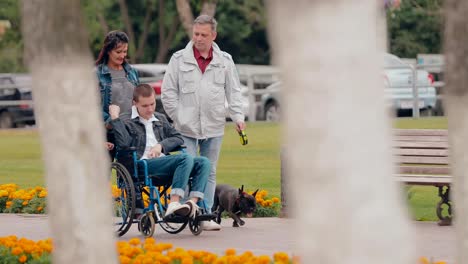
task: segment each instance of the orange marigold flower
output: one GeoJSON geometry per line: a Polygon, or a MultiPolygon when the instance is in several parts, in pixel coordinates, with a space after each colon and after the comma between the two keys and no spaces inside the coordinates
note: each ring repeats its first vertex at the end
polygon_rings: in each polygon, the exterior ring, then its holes
{"type": "Polygon", "coordinates": [[[229,250],[228,248],[225,252],[226,257],[227,256],[234,255],[236,254],[236,250],[231,248],[229,250]]]}
{"type": "Polygon", "coordinates": [[[258,257],[255,262],[257,264],[270,264],[271,262],[271,261],[270,257],[265,255],[262,255],[258,257]]]}
{"type": "Polygon", "coordinates": [[[278,252],[274,254],[274,258],[275,262],[285,263],[289,263],[289,257],[287,253],[282,252],[278,252]]]}
{"type": "Polygon", "coordinates": [[[276,197],[273,197],[272,200],[273,203],[279,203],[280,201],[280,199],[276,197]]]}
{"type": "Polygon", "coordinates": [[[23,254],[23,255],[20,256],[18,260],[20,263],[25,263],[27,260],[27,256],[23,254]]]}
{"type": "Polygon", "coordinates": [[[444,261],[438,261],[433,264],[448,264],[444,261]]]}
{"type": "Polygon", "coordinates": [[[28,205],[28,201],[26,200],[24,201],[23,201],[22,205],[24,206],[28,205]]]}
{"type": "Polygon", "coordinates": [[[419,263],[422,264],[430,264],[430,261],[425,257],[420,257],[419,259],[419,263]]]}
{"type": "Polygon", "coordinates": [[[11,250],[11,254],[15,255],[19,255],[23,253],[23,249],[20,247],[15,247],[11,250]]]}
{"type": "Polygon", "coordinates": [[[36,212],[41,212],[43,209],[42,205],[41,207],[40,205],[36,210],[38,211],[36,212]]]}
{"type": "Polygon", "coordinates": [[[119,256],[120,263],[123,264],[130,264],[131,262],[131,258],[130,258],[126,256],[121,256],[123,255],[119,256]]]}
{"type": "Polygon", "coordinates": [[[140,239],[136,238],[133,238],[129,240],[129,244],[132,245],[134,245],[135,246],[140,244],[140,239]]]}

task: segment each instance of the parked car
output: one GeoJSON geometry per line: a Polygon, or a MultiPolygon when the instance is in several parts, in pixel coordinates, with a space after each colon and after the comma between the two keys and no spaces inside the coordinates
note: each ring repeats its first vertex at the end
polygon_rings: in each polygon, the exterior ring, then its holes
{"type": "Polygon", "coordinates": [[[271,121],[276,122],[280,121],[280,88],[283,84],[280,82],[276,82],[264,88],[266,93],[262,94],[260,101],[259,114],[258,116],[260,120],[271,121]]]}
{"type": "Polygon", "coordinates": [[[31,80],[30,76],[22,74],[0,74],[0,128],[11,128],[20,126],[26,124],[35,124],[34,112],[32,105],[28,104],[10,105],[1,105],[7,101],[11,101],[32,100],[31,80]],[[12,86],[8,88],[1,88],[5,86],[12,86]]]}
{"type": "MultiPolygon", "coordinates": [[[[385,95],[389,99],[389,103],[397,112],[408,111],[412,110],[413,106],[413,91],[412,87],[413,81],[413,72],[409,65],[396,56],[391,54],[386,53],[384,56],[384,73],[385,95]]],[[[417,70],[416,83],[418,94],[418,102],[419,108],[423,113],[431,116],[436,106],[437,96],[435,87],[431,86],[434,82],[434,78],[431,74],[424,70],[417,70]]]]}
{"type": "MultiPolygon", "coordinates": [[[[245,119],[248,120],[249,110],[249,91],[248,87],[242,84],[241,85],[241,95],[242,107],[242,111],[245,116],[245,119]]],[[[230,119],[228,107],[228,103],[226,99],[225,101],[226,117],[229,121],[230,119]]]]}

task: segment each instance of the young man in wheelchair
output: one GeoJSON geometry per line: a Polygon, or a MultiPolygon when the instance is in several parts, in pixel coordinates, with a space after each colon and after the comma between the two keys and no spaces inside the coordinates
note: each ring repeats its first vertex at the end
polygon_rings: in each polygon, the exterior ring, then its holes
{"type": "MultiPolygon", "coordinates": [[[[173,214],[194,217],[198,209],[197,202],[204,198],[204,190],[210,170],[210,161],[204,157],[194,157],[185,153],[173,155],[167,155],[178,148],[184,143],[180,133],[176,131],[163,115],[155,112],[156,104],[155,93],[152,87],[146,84],[141,84],[135,87],[133,95],[133,105],[131,113],[120,115],[120,108],[115,105],[109,105],[110,122],[114,134],[117,151],[132,147],[136,149],[137,159],[146,159],[149,175],[165,182],[172,182],[170,196],[170,202],[165,213],[165,217],[173,214]],[[190,178],[192,178],[190,188],[189,199],[185,204],[180,203],[185,193],[190,178]]],[[[117,156],[119,162],[126,166],[129,171],[133,171],[133,157],[129,153],[117,156]]],[[[143,204],[140,191],[137,187],[137,215],[143,211],[143,204]]],[[[144,174],[140,167],[138,174],[144,174]]]]}

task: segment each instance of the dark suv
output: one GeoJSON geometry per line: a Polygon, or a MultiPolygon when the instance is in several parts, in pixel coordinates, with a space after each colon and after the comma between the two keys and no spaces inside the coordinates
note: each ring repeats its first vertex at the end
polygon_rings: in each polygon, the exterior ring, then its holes
{"type": "Polygon", "coordinates": [[[32,105],[28,102],[20,103],[7,102],[10,101],[28,101],[32,100],[31,83],[31,79],[28,75],[22,74],[0,74],[0,129],[17,127],[24,124],[35,124],[34,114],[32,105]]]}

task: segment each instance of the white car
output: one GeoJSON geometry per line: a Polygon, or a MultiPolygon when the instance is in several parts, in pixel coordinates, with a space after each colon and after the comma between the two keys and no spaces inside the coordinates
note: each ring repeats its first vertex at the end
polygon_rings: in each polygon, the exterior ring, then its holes
{"type": "MultiPolygon", "coordinates": [[[[242,110],[243,114],[244,113],[246,121],[248,119],[249,111],[249,90],[247,86],[241,84],[241,92],[242,110]]],[[[230,117],[228,107],[228,103],[226,99],[225,100],[225,109],[226,119],[229,119],[230,121],[230,117]]]]}
{"type": "MultiPolygon", "coordinates": [[[[409,65],[396,56],[391,54],[384,54],[384,73],[385,95],[389,100],[389,102],[394,109],[398,111],[405,110],[411,110],[413,107],[413,91],[412,87],[413,83],[413,72],[409,65]]],[[[420,110],[426,111],[430,114],[435,109],[437,97],[435,87],[432,86],[433,80],[433,76],[426,71],[422,70],[417,70],[416,83],[418,94],[418,104],[420,110]]]]}

